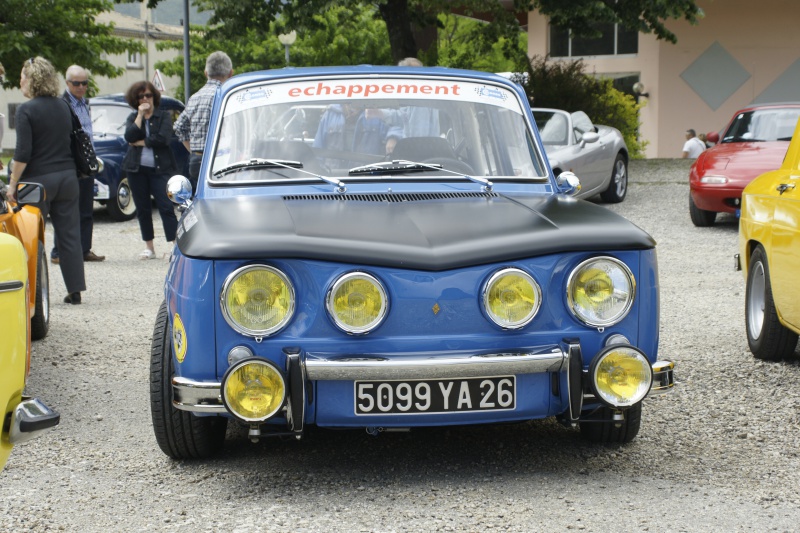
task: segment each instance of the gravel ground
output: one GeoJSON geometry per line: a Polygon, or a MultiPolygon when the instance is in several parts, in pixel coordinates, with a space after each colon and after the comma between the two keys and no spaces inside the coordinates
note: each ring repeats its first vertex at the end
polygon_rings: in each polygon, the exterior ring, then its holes
{"type": "Polygon", "coordinates": [[[137,261],[142,246],[136,222],[112,223],[101,209],[96,214],[94,251],[108,255],[107,262],[86,264],[88,289],[80,307],[59,303],[65,292],[58,268],[51,275],[52,316],[49,337],[35,343],[29,389],[62,413],[61,425],[44,437],[16,448],[0,478],[0,531],[501,531],[797,531],[800,509],[796,475],[800,469],[800,366],[798,358],[782,363],[762,363],[750,356],[743,327],[744,283],[741,273],[733,270],[733,255],[737,250],[737,220],[723,217],[714,228],[694,228],[688,218],[688,162],[681,160],[633,161],[628,199],[612,208],[650,232],[658,242],[662,302],[661,357],[676,361],[676,391],[646,401],[640,436],[628,446],[590,446],[577,433],[550,420],[496,427],[435,429],[371,437],[360,431],[311,431],[301,442],[268,440],[252,445],[241,430],[231,430],[223,453],[212,461],[174,462],[159,452],[152,433],[148,399],[148,357],[153,321],[161,300],[166,261],[137,261]]]}

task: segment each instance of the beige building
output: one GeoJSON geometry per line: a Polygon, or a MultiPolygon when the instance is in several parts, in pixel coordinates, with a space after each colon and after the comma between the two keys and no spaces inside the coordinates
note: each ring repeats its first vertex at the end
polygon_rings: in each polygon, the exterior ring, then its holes
{"type": "Polygon", "coordinates": [[[696,26],[682,21],[669,21],[666,26],[677,35],[677,44],[657,40],[653,35],[632,33],[609,27],[603,38],[591,42],[571,41],[568,35],[550,29],[547,19],[532,11],[528,18],[528,55],[549,55],[552,60],[562,58],[583,58],[589,72],[616,78],[630,87],[634,81],[642,82],[646,95],[639,100],[647,103],[640,115],[642,137],[649,142],[645,155],[651,158],[680,157],[686,129],[692,128],[699,132],[720,131],[738,109],[751,103],[800,101],[800,40],[797,36],[797,25],[800,20],[800,2],[796,0],[762,0],[756,3],[749,0],[696,0],[706,15],[696,26]]]}
{"type": "MultiPolygon", "coordinates": [[[[103,95],[124,92],[132,83],[145,79],[152,81],[155,73],[154,66],[156,62],[170,59],[182,54],[182,50],[172,50],[160,51],[156,49],[156,43],[165,40],[183,40],[183,27],[161,24],[148,23],[146,11],[141,18],[130,17],[116,12],[106,12],[97,17],[97,22],[105,24],[114,23],[114,34],[120,37],[140,40],[146,45],[147,53],[132,53],[109,56],[108,60],[113,64],[125,69],[122,75],[116,78],[97,76],[93,78],[98,87],[98,94],[103,95]]],[[[13,114],[16,106],[26,100],[19,89],[0,91],[0,112],[5,115],[2,119],[5,131],[2,142],[2,150],[13,150],[16,144],[16,133],[13,127],[13,114]]],[[[162,76],[167,94],[173,95],[181,82],[179,77],[162,76]]],[[[67,87],[62,78],[62,90],[67,87]]]]}

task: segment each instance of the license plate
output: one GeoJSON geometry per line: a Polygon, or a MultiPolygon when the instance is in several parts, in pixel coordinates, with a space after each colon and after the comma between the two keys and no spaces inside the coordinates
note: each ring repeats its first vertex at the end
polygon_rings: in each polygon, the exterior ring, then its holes
{"type": "Polygon", "coordinates": [[[505,410],[513,410],[515,406],[515,376],[430,380],[384,381],[355,381],[355,415],[396,414],[421,414],[505,410]]]}

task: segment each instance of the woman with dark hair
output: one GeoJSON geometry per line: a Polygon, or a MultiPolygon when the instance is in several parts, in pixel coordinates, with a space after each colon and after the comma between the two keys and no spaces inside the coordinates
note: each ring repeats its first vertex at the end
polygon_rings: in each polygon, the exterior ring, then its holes
{"type": "Polygon", "coordinates": [[[176,172],[177,165],[169,145],[173,130],[172,122],[170,114],[159,110],[160,93],[151,82],[143,81],[132,84],[126,94],[127,103],[137,111],[130,114],[126,121],[125,140],[130,144],[121,167],[127,174],[132,195],[136,208],[141,235],[147,247],[139,256],[140,259],[154,259],[156,256],[153,243],[154,233],[152,218],[151,197],[155,199],[161,217],[166,239],[171,246],[176,236],[177,221],[172,204],[167,195],[166,189],[168,177],[176,172]]]}
{"type": "Polygon", "coordinates": [[[30,99],[17,108],[15,117],[17,137],[9,186],[9,196],[15,201],[17,184],[21,180],[42,184],[45,189],[45,198],[38,206],[46,219],[49,214],[55,236],[59,243],[61,271],[68,294],[64,299],[64,303],[81,304],[81,292],[86,290],[83,253],[80,236],[79,187],[76,168],[71,151],[72,118],[68,104],[59,98],[59,79],[53,65],[41,56],[25,61],[21,72],[20,85],[23,95],[30,99]]]}

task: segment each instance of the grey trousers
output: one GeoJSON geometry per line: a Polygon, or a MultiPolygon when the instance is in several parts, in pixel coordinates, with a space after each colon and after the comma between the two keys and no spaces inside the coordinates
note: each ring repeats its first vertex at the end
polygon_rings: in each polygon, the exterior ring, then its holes
{"type": "Polygon", "coordinates": [[[81,243],[79,201],[79,185],[75,170],[55,172],[38,176],[27,176],[23,174],[21,181],[39,183],[45,187],[45,200],[36,206],[41,210],[45,220],[49,213],[55,236],[58,243],[61,270],[65,285],[69,294],[86,290],[84,269],[83,252],[81,243]]]}

